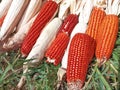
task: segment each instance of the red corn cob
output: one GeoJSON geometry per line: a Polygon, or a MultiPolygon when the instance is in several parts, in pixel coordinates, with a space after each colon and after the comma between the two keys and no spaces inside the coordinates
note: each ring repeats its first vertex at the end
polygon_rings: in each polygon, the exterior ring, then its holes
{"type": "Polygon", "coordinates": [[[97,39],[96,55],[98,62],[98,63],[102,64],[103,63],[110,58],[112,52],[114,47],[115,42],[117,37],[118,29],[118,22],[119,20],[117,16],[115,15],[106,15],[101,25],[100,26],[99,30],[98,34],[99,32],[97,39]]]}
{"type": "Polygon", "coordinates": [[[69,36],[71,33],[76,24],[78,23],[78,16],[73,14],[68,15],[68,17],[66,18],[60,28],[60,27],[58,35],[51,45],[48,49],[45,56],[48,58],[47,62],[51,62],[51,63],[54,63],[54,65],[58,65],[60,62],[64,54],[65,49],[66,49],[69,41],[69,36]],[[65,37],[64,38],[62,36],[61,33],[63,33],[65,37]],[[64,39],[62,40],[62,38],[64,39]],[[63,43],[60,42],[63,42],[63,43]],[[63,41],[64,40],[64,42],[63,41]],[[64,44],[62,45],[62,44],[64,44]],[[60,35],[59,35],[60,34],[60,35]],[[69,35],[68,35],[69,34],[69,35]],[[52,53],[51,52],[52,52],[52,53]],[[54,52],[54,53],[53,52],[54,52]]]}
{"type": "Polygon", "coordinates": [[[88,27],[86,31],[86,34],[91,35],[89,36],[93,37],[95,40],[98,34],[98,29],[102,21],[105,16],[106,15],[104,11],[99,8],[95,7],[94,7],[92,11],[88,25],[88,27]]]}
{"type": "Polygon", "coordinates": [[[62,57],[64,54],[64,52],[67,47],[69,40],[69,36],[64,32],[60,33],[59,33],[56,38],[52,43],[50,47],[48,49],[45,55],[47,57],[48,57],[50,58],[46,61],[49,62],[50,62],[49,59],[53,59],[54,61],[54,65],[58,65],[59,64],[61,59],[62,59],[62,57]]]}
{"type": "Polygon", "coordinates": [[[66,32],[70,35],[73,29],[76,24],[77,22],[78,24],[78,16],[74,14],[69,14],[65,20],[64,21],[64,22],[60,28],[59,32],[66,32]]]}
{"type": "Polygon", "coordinates": [[[78,33],[72,38],[72,42],[71,40],[68,56],[68,60],[67,71],[67,77],[68,89],[71,90],[80,90],[82,87],[85,81],[86,76],[87,72],[88,66],[94,54],[95,46],[95,40],[86,34],[78,33]]]}
{"type": "Polygon", "coordinates": [[[2,26],[4,19],[6,15],[0,18],[0,26],[2,26]]]}
{"type": "Polygon", "coordinates": [[[41,32],[44,27],[50,20],[51,19],[54,17],[58,8],[58,6],[56,2],[52,1],[47,1],[43,6],[40,11],[32,26],[29,31],[25,39],[24,40],[24,41],[21,48],[21,53],[25,56],[27,56],[32,48],[41,32]]]}

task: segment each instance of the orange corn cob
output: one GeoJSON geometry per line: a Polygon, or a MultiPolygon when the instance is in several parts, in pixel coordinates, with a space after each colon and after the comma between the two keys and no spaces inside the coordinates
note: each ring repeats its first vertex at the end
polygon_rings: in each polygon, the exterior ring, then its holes
{"type": "Polygon", "coordinates": [[[50,47],[48,49],[45,55],[47,58],[48,56],[47,62],[50,62],[49,59],[53,59],[54,63],[54,65],[58,65],[59,64],[61,59],[62,59],[62,57],[64,54],[64,52],[67,47],[69,40],[69,36],[64,32],[60,33],[59,33],[56,38],[52,43],[50,47]]]}
{"type": "Polygon", "coordinates": [[[98,34],[98,29],[102,21],[105,16],[106,15],[104,11],[99,8],[95,7],[94,7],[91,14],[90,19],[88,23],[88,27],[86,31],[86,35],[87,34],[94,38],[95,40],[98,34]]]}
{"type": "Polygon", "coordinates": [[[112,52],[114,47],[115,42],[117,37],[118,29],[118,22],[119,20],[117,16],[115,15],[106,15],[103,20],[102,24],[100,26],[99,30],[98,34],[99,32],[97,39],[96,55],[98,62],[98,63],[102,64],[103,63],[110,58],[112,52]]]}
{"type": "Polygon", "coordinates": [[[41,32],[45,25],[53,18],[56,13],[58,6],[56,2],[52,1],[47,1],[43,6],[40,11],[32,26],[29,31],[25,39],[24,40],[24,41],[21,48],[21,53],[25,56],[27,56],[35,43],[41,32]]]}
{"type": "Polygon", "coordinates": [[[56,38],[48,49],[45,56],[47,57],[47,62],[55,63],[54,64],[54,65],[58,65],[60,63],[65,51],[65,50],[67,47],[69,40],[69,36],[71,33],[73,29],[78,22],[78,16],[74,14],[69,14],[65,20],[64,21],[59,30],[58,36],[56,38]],[[61,35],[62,32],[65,37],[64,36],[64,39],[61,35]],[[63,38],[63,40],[61,39],[63,38]]]}
{"type": "Polygon", "coordinates": [[[87,72],[88,66],[94,54],[95,46],[95,40],[86,34],[78,33],[72,38],[72,42],[71,40],[68,56],[68,60],[67,71],[67,77],[68,89],[71,90],[80,90],[83,85],[84,84],[87,72]]]}
{"type": "Polygon", "coordinates": [[[6,15],[4,15],[4,16],[0,18],[0,26],[2,26],[4,19],[6,15]]]}

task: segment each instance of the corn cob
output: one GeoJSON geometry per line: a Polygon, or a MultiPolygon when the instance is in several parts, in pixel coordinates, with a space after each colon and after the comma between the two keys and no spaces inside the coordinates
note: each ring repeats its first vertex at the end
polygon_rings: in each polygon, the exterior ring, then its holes
{"type": "MultiPolygon", "coordinates": [[[[95,52],[97,60],[99,64],[100,65],[101,65],[107,61],[110,57],[112,53],[114,46],[117,36],[118,30],[118,22],[119,20],[117,14],[117,10],[111,9],[112,6],[111,5],[109,9],[108,7],[108,12],[106,13],[108,13],[104,18],[99,28],[99,32],[97,33],[99,33],[97,38],[97,42],[96,53],[95,52]]],[[[113,4],[115,8],[118,7],[118,2],[116,2],[117,0],[114,1],[117,3],[113,3],[113,4]]]]}
{"type": "Polygon", "coordinates": [[[103,63],[110,58],[112,52],[114,47],[115,42],[117,37],[118,27],[118,17],[114,15],[107,15],[104,19],[99,29],[100,30],[98,35],[97,42],[96,52],[96,56],[98,60],[98,63],[103,63]]]}
{"type": "Polygon", "coordinates": [[[33,59],[31,62],[31,64],[39,64],[40,60],[42,60],[44,56],[44,54],[46,50],[50,44],[51,42],[55,37],[57,33],[58,29],[62,23],[62,20],[58,18],[54,18],[50,23],[49,22],[47,26],[45,26],[45,27],[38,38],[36,42],[28,56],[27,59],[33,59]]]}
{"type": "Polygon", "coordinates": [[[6,39],[13,31],[15,27],[18,23],[18,22],[20,19],[22,15],[30,0],[13,0],[13,1],[10,7],[6,16],[3,24],[1,28],[0,35],[0,40],[2,40],[2,41],[6,39]]]}
{"type": "Polygon", "coordinates": [[[68,90],[80,90],[82,87],[85,81],[86,76],[87,72],[88,66],[94,54],[95,46],[95,40],[86,34],[77,33],[72,39],[72,41],[71,41],[68,55],[68,59],[67,72],[67,78],[68,90]],[[92,49],[92,54],[91,52],[92,49]]]}
{"type": "Polygon", "coordinates": [[[35,16],[38,12],[40,9],[42,2],[42,0],[31,0],[24,14],[17,27],[17,32],[20,28],[21,27],[27,23],[27,21],[28,23],[30,19],[31,21],[31,18],[35,16]]]}
{"type": "Polygon", "coordinates": [[[64,22],[60,28],[59,31],[59,33],[64,32],[68,33],[69,37],[73,29],[78,22],[78,16],[74,14],[69,14],[64,21],[64,22]]]}
{"type": "Polygon", "coordinates": [[[8,50],[13,49],[11,50],[19,49],[17,48],[21,47],[23,41],[28,32],[34,21],[38,14],[35,16],[27,23],[20,28],[17,33],[14,34],[16,35],[14,35],[7,40],[8,41],[3,44],[3,48],[7,49],[8,50]]]}
{"type": "Polygon", "coordinates": [[[9,9],[11,4],[13,0],[2,0],[2,2],[0,4],[0,18],[1,18],[7,14],[8,10],[9,9]]]}
{"type": "Polygon", "coordinates": [[[60,63],[60,59],[61,60],[65,50],[68,44],[69,40],[69,36],[64,32],[60,33],[59,33],[56,38],[51,44],[47,51],[46,52],[45,56],[47,57],[47,62],[50,62],[55,64],[53,65],[58,65],[60,63]]]}
{"type": "Polygon", "coordinates": [[[99,8],[95,7],[94,7],[91,14],[90,19],[88,23],[88,27],[86,33],[87,34],[94,38],[96,40],[98,33],[98,29],[102,21],[105,16],[106,15],[104,11],[99,8]]]}
{"type": "Polygon", "coordinates": [[[23,56],[27,56],[32,48],[41,32],[44,27],[50,20],[51,19],[56,15],[57,10],[58,6],[56,2],[51,1],[47,1],[43,6],[40,11],[38,15],[33,24],[24,40],[21,48],[21,52],[23,56]]]}
{"type": "Polygon", "coordinates": [[[78,16],[73,14],[72,14],[68,15],[68,16],[64,21],[59,30],[58,35],[51,45],[46,52],[45,56],[47,57],[47,62],[50,62],[55,64],[53,65],[58,65],[60,62],[64,54],[64,53],[69,41],[69,36],[71,33],[73,29],[78,22],[78,16]],[[63,37],[63,41],[62,39],[63,37]]]}

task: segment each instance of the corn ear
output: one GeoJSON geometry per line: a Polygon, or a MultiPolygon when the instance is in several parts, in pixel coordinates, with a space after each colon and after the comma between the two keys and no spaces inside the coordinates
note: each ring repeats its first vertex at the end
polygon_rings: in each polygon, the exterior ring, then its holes
{"type": "Polygon", "coordinates": [[[85,80],[87,73],[88,66],[94,54],[95,46],[95,40],[86,34],[78,33],[72,38],[70,45],[68,56],[67,74],[67,78],[68,90],[77,90],[81,89],[85,81],[85,80]],[[91,50],[93,51],[91,54],[91,50]]]}
{"type": "Polygon", "coordinates": [[[115,43],[117,37],[118,29],[118,23],[119,21],[118,16],[114,15],[106,15],[103,20],[103,21],[100,26],[99,31],[99,33],[97,39],[97,40],[96,55],[98,63],[100,64],[98,65],[101,65],[107,61],[107,59],[108,61],[112,53],[115,43]]]}

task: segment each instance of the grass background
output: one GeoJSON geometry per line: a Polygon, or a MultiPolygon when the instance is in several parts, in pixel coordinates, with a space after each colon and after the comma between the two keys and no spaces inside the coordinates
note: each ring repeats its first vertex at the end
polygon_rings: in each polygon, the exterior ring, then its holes
{"type": "MultiPolygon", "coordinates": [[[[96,62],[95,57],[92,62],[89,66],[89,68],[85,84],[83,88],[85,90],[120,90],[120,77],[119,79],[120,73],[120,36],[120,23],[119,26],[119,30],[117,40],[111,57],[109,61],[100,68],[98,68],[96,62]]],[[[16,90],[16,86],[19,81],[19,80],[22,75],[22,65],[25,61],[25,58],[22,58],[19,50],[15,51],[12,51],[0,54],[0,90],[16,90]]],[[[25,85],[23,86],[22,90],[55,90],[57,82],[57,72],[60,65],[58,66],[54,66],[51,64],[47,64],[44,59],[38,67],[34,68],[28,68],[31,70],[30,72],[26,74],[27,80],[25,85]]],[[[62,82],[64,83],[64,87],[61,89],[59,90],[66,90],[66,82],[62,82]]]]}

